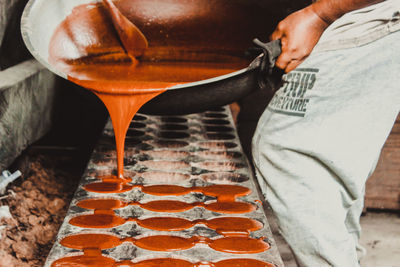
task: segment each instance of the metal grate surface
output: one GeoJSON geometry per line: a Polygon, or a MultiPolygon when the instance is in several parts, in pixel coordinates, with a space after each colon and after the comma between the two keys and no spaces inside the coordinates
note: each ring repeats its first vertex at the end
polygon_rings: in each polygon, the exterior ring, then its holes
{"type": "Polygon", "coordinates": [[[283,265],[260,201],[252,172],[247,160],[243,153],[234,125],[229,108],[223,107],[212,111],[184,116],[160,116],[136,115],[127,134],[125,152],[125,175],[132,178],[132,182],[128,183],[117,193],[88,192],[88,185],[99,182],[99,177],[116,173],[116,154],[111,123],[107,124],[100,140],[94,151],[59,232],[55,243],[44,266],[52,266],[58,259],[83,255],[108,259],[111,265],[119,262],[119,266],[132,265],[152,259],[167,258],[180,259],[194,264],[191,266],[205,266],[228,259],[254,259],[279,266],[283,265]],[[141,226],[131,219],[136,218],[140,220],[162,216],[187,219],[188,221],[203,220],[225,217],[241,217],[250,218],[262,223],[262,229],[248,233],[251,239],[261,239],[271,246],[268,250],[257,253],[240,254],[217,251],[203,242],[196,242],[191,248],[167,252],[150,250],[139,246],[128,240],[142,240],[147,236],[170,235],[189,239],[193,237],[208,238],[214,240],[229,236],[200,222],[187,229],[176,231],[164,231],[152,230],[141,226]],[[251,189],[250,194],[236,198],[235,202],[250,203],[256,209],[248,213],[228,214],[214,211],[204,204],[214,203],[216,198],[207,194],[193,191],[179,196],[159,196],[143,193],[140,186],[163,185],[185,186],[190,188],[217,185],[239,185],[251,189]],[[158,212],[149,210],[146,206],[131,205],[104,211],[95,211],[77,206],[80,201],[105,198],[144,204],[156,200],[175,200],[188,203],[198,203],[184,212],[158,212]],[[73,248],[61,245],[60,241],[69,236],[89,233],[108,234],[120,240],[116,246],[104,249],[82,248],[73,248]],[[97,212],[111,215],[119,220],[118,224],[108,228],[88,227],[79,227],[71,224],[71,219],[84,215],[91,215],[97,212]]]}

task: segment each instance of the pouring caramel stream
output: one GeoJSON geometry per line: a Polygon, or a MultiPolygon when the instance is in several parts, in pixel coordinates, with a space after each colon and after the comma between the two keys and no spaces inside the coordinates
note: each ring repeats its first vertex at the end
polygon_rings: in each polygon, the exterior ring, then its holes
{"type": "MultiPolygon", "coordinates": [[[[74,8],[71,14],[66,17],[56,29],[52,37],[49,48],[49,62],[60,71],[67,74],[69,80],[94,92],[104,103],[111,117],[115,134],[117,154],[117,175],[119,179],[123,179],[123,163],[125,135],[133,117],[143,104],[175,85],[202,80],[226,74],[247,66],[247,62],[234,60],[230,63],[214,63],[198,61],[189,62],[185,61],[175,61],[159,62],[151,61],[151,57],[139,62],[136,58],[144,53],[147,46],[147,40],[138,28],[123,15],[111,1],[106,0],[106,6],[102,3],[80,5],[74,8]]],[[[126,1],[120,1],[123,6],[126,1]]],[[[169,47],[173,51],[175,47],[169,47]]]]}

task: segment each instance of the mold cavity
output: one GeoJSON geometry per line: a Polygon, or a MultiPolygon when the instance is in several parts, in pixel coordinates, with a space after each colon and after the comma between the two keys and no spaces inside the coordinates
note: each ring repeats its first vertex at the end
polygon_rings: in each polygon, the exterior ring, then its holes
{"type": "Polygon", "coordinates": [[[245,167],[244,166],[244,165],[240,163],[230,162],[214,162],[208,161],[210,162],[202,162],[194,163],[195,166],[199,168],[211,171],[225,171],[225,172],[237,170],[237,169],[245,167]]]}
{"type": "Polygon", "coordinates": [[[195,153],[196,155],[205,159],[219,160],[228,159],[234,159],[239,158],[243,155],[239,152],[221,151],[200,151],[195,153]]]}
{"type": "Polygon", "coordinates": [[[190,179],[190,175],[186,174],[171,172],[162,172],[153,171],[149,172],[145,172],[140,175],[145,179],[147,179],[152,182],[174,183],[178,183],[190,179]]]}
{"type": "Polygon", "coordinates": [[[124,158],[132,158],[139,154],[138,150],[136,149],[134,149],[127,147],[124,152],[124,158]]]}
{"type": "Polygon", "coordinates": [[[188,152],[183,151],[179,151],[163,150],[157,151],[151,150],[153,151],[146,151],[145,154],[152,157],[152,158],[161,159],[181,159],[190,156],[190,153],[188,152]]]}
{"type": "MultiPolygon", "coordinates": [[[[124,165],[127,166],[134,166],[136,163],[136,161],[132,158],[124,158],[124,165]]],[[[116,163],[116,158],[115,161],[116,163]]]]}
{"type": "Polygon", "coordinates": [[[132,129],[128,129],[127,134],[128,137],[139,137],[144,135],[145,133],[145,132],[137,130],[132,129]]]}
{"type": "Polygon", "coordinates": [[[220,112],[222,112],[226,110],[222,107],[217,107],[215,108],[209,109],[209,111],[220,112]]]}
{"type": "Polygon", "coordinates": [[[115,158],[95,158],[93,159],[92,160],[92,161],[95,165],[100,166],[106,166],[112,164],[116,162],[115,158]]]}
{"type": "Polygon", "coordinates": [[[238,146],[236,143],[230,142],[202,142],[198,144],[198,146],[205,149],[216,150],[224,150],[237,147],[238,146]]]}
{"type": "Polygon", "coordinates": [[[160,135],[162,138],[173,139],[181,139],[189,137],[189,134],[184,132],[178,132],[168,131],[164,131],[160,133],[160,135]]]}
{"type": "Polygon", "coordinates": [[[111,158],[116,157],[116,153],[115,149],[113,150],[112,150],[105,152],[94,151],[92,155],[93,158],[98,158],[102,157],[107,158],[111,158]]]}
{"type": "Polygon", "coordinates": [[[100,145],[106,147],[114,148],[115,150],[115,140],[114,136],[109,136],[103,135],[100,139],[99,137],[98,145],[100,145]]]}
{"type": "Polygon", "coordinates": [[[124,177],[127,178],[132,178],[136,176],[136,172],[135,172],[131,170],[124,170],[124,177]]]}
{"type": "Polygon", "coordinates": [[[187,142],[182,141],[164,140],[156,140],[158,141],[154,141],[148,142],[148,144],[159,148],[180,148],[188,146],[190,144],[187,142]]]}
{"type": "Polygon", "coordinates": [[[227,140],[234,139],[235,137],[234,135],[228,134],[223,134],[217,133],[219,134],[207,134],[207,138],[211,140],[227,140]]]}
{"type": "Polygon", "coordinates": [[[111,171],[107,169],[105,170],[99,169],[101,170],[97,169],[88,169],[87,173],[86,171],[86,176],[92,177],[94,178],[98,178],[102,176],[111,175],[111,171]]]}
{"type": "Polygon", "coordinates": [[[224,118],[228,117],[228,115],[223,113],[206,113],[205,116],[209,118],[224,118]]]}
{"type": "Polygon", "coordinates": [[[144,161],[140,162],[140,165],[146,166],[148,168],[158,170],[171,170],[186,169],[190,167],[191,166],[187,163],[182,161],[144,161]]]}
{"type": "MultiPolygon", "coordinates": [[[[113,171],[109,169],[94,169],[90,168],[92,169],[88,169],[88,171],[84,174],[88,177],[96,178],[100,180],[101,180],[105,177],[111,177],[115,176],[116,172],[116,170],[113,171]]],[[[136,176],[136,172],[131,170],[124,170],[124,177],[127,178],[132,178],[136,176]]],[[[116,160],[113,161],[116,162],[116,160]]]]}
{"type": "Polygon", "coordinates": [[[147,119],[147,117],[140,115],[135,115],[133,119],[133,121],[143,121],[147,119]]]}
{"type": "Polygon", "coordinates": [[[165,124],[160,126],[160,128],[163,130],[173,130],[171,131],[178,130],[187,130],[188,128],[189,127],[183,124],[165,124]]]}
{"type": "Polygon", "coordinates": [[[206,126],[206,131],[211,132],[230,132],[234,130],[232,127],[222,126],[206,126]]]}
{"type": "Polygon", "coordinates": [[[213,173],[210,173],[201,175],[200,178],[207,182],[218,183],[223,183],[221,184],[230,183],[240,183],[245,182],[249,180],[249,177],[245,175],[237,173],[221,172],[217,172],[213,173]]]}
{"type": "Polygon", "coordinates": [[[137,139],[133,138],[131,138],[127,137],[125,140],[125,144],[128,148],[128,146],[132,147],[130,146],[135,146],[141,143],[141,141],[137,139]]]}
{"type": "Polygon", "coordinates": [[[138,122],[131,122],[129,126],[129,128],[139,129],[141,128],[145,128],[146,126],[146,124],[138,122]]]}
{"type": "Polygon", "coordinates": [[[176,117],[162,117],[161,120],[162,122],[169,123],[183,123],[187,122],[187,119],[186,118],[176,117]]]}
{"type": "Polygon", "coordinates": [[[103,153],[107,153],[111,151],[115,151],[115,145],[97,145],[95,149],[96,152],[103,153]]]}
{"type": "Polygon", "coordinates": [[[221,119],[205,119],[202,121],[206,124],[222,125],[226,125],[231,123],[227,120],[221,119]]]}

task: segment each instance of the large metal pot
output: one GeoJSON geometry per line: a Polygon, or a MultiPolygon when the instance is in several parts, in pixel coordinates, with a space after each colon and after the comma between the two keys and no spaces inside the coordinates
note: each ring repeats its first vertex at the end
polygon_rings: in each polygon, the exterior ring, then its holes
{"type": "MultiPolygon", "coordinates": [[[[264,39],[273,28],[276,21],[273,1],[251,0],[119,0],[114,3],[125,16],[141,29],[149,41],[150,45],[142,60],[169,61],[190,61],[225,62],[235,58],[246,58],[245,51],[250,48],[254,37],[264,39]]],[[[155,98],[141,108],[141,112],[156,114],[173,114],[198,112],[210,108],[230,103],[241,98],[263,86],[263,75],[279,52],[279,46],[277,42],[267,45],[265,52],[254,60],[250,57],[248,66],[236,72],[206,80],[170,87],[166,92],[155,98]]],[[[95,0],[29,0],[23,14],[21,24],[22,36],[28,48],[36,59],[52,71],[62,77],[67,78],[66,74],[61,72],[49,63],[49,43],[55,29],[71,12],[78,5],[100,2],[95,0]]]]}

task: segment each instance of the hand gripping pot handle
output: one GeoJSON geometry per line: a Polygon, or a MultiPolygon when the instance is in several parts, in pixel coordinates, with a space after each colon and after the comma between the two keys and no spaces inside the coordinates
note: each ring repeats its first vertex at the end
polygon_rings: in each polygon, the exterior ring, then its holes
{"type": "Polygon", "coordinates": [[[256,38],[252,41],[263,50],[260,66],[260,74],[258,80],[259,85],[261,89],[268,88],[266,83],[269,83],[270,87],[274,88],[274,85],[269,78],[271,76],[276,60],[282,52],[281,47],[281,40],[279,39],[266,43],[263,42],[256,38]]]}

